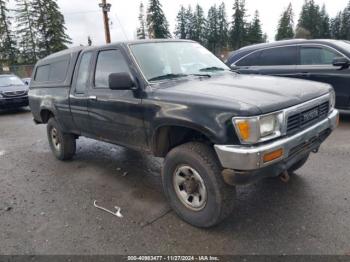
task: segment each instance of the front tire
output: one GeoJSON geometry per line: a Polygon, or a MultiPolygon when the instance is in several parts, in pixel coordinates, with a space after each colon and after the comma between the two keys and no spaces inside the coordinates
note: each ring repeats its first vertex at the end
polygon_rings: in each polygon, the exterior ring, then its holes
{"type": "Polygon", "coordinates": [[[51,149],[56,158],[63,161],[72,159],[76,151],[76,140],[74,136],[75,135],[64,133],[59,126],[55,118],[50,118],[47,125],[47,134],[50,146],[51,149]]]}
{"type": "Polygon", "coordinates": [[[171,150],[166,157],[162,171],[163,187],[166,196],[173,210],[184,220],[190,224],[199,227],[210,227],[219,223],[231,214],[234,206],[234,202],[236,194],[235,187],[227,185],[224,181],[221,174],[222,168],[213,149],[202,143],[191,142],[177,147],[171,150]]]}

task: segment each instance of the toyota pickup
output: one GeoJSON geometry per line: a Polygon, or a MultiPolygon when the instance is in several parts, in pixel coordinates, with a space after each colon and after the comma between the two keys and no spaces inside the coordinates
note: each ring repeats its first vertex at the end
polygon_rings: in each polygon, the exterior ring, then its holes
{"type": "Polygon", "coordinates": [[[29,92],[29,103],[36,124],[47,124],[47,136],[53,154],[60,160],[72,159],[76,151],[76,140],[82,136],[146,152],[164,159],[161,174],[164,192],[172,208],[183,220],[197,227],[210,227],[217,224],[230,215],[235,203],[235,188],[266,177],[289,177],[306,162],[311,152],[316,153],[338,123],[338,112],[335,108],[335,93],[330,85],[311,81],[256,75],[241,75],[231,71],[227,66],[206,49],[196,42],[183,40],[146,40],[117,43],[98,47],[81,47],[65,50],[42,59],[35,66],[29,92]]]}

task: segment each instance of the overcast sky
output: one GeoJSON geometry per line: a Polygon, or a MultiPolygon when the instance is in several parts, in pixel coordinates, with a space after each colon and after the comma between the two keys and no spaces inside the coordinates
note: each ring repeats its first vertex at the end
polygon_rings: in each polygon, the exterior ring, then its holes
{"type": "MultiPolygon", "coordinates": [[[[104,44],[104,36],[102,15],[98,4],[102,0],[57,0],[65,17],[68,33],[73,40],[73,45],[86,44],[88,35],[92,36],[93,44],[104,44]]],[[[106,0],[113,5],[110,13],[112,41],[116,41],[131,40],[135,38],[136,30],[138,23],[138,11],[141,0],[106,0]]],[[[267,33],[269,41],[273,41],[276,30],[278,20],[283,9],[287,7],[290,1],[292,2],[295,15],[295,21],[296,23],[304,0],[246,0],[248,14],[252,17],[255,10],[259,11],[263,27],[263,31],[267,33]]],[[[163,6],[163,9],[170,25],[170,29],[173,34],[176,16],[181,4],[185,6],[191,5],[194,7],[198,2],[203,7],[206,13],[210,7],[215,4],[220,4],[222,0],[160,0],[163,6]]],[[[314,0],[321,5],[325,4],[328,12],[331,17],[335,16],[339,11],[344,9],[349,0],[314,0]]],[[[227,14],[229,18],[232,14],[232,10],[233,0],[223,0],[226,4],[227,14]]],[[[148,4],[148,0],[143,0],[144,4],[148,4]]]]}

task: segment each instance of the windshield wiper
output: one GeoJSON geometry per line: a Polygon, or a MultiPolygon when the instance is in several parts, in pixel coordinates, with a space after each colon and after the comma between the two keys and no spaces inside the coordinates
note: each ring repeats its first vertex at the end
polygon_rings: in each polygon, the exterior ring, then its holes
{"type": "Polygon", "coordinates": [[[154,81],[166,79],[171,79],[176,78],[189,76],[185,74],[175,74],[171,73],[169,74],[162,75],[155,77],[154,77],[150,79],[147,80],[152,81],[154,81]]]}
{"type": "Polygon", "coordinates": [[[208,67],[200,69],[199,71],[203,72],[204,71],[223,71],[227,70],[224,68],[218,67],[212,66],[214,67],[208,67]]]}
{"type": "Polygon", "coordinates": [[[154,81],[167,79],[171,79],[183,77],[193,76],[202,77],[206,77],[210,78],[212,76],[209,74],[174,74],[170,73],[172,74],[167,74],[151,78],[149,81],[154,81]]]}
{"type": "Polygon", "coordinates": [[[202,77],[206,77],[211,78],[211,75],[209,74],[189,74],[192,76],[202,77]]]}

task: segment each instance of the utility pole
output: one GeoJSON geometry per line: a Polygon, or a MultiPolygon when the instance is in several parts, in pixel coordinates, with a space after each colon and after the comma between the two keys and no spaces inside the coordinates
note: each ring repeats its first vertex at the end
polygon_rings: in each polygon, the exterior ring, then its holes
{"type": "Polygon", "coordinates": [[[110,32],[109,23],[108,12],[110,12],[111,6],[111,4],[107,3],[106,4],[106,0],[102,0],[102,3],[99,4],[99,7],[102,8],[103,14],[104,23],[105,35],[106,42],[107,44],[111,43],[111,39],[110,32]]]}

